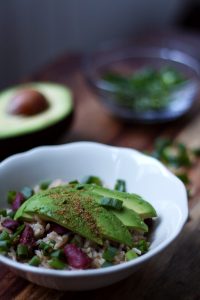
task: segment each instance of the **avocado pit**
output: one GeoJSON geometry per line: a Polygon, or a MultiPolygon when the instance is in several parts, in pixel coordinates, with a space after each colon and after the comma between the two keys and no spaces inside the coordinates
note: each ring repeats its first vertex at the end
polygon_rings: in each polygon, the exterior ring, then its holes
{"type": "Polygon", "coordinates": [[[49,106],[49,104],[47,100],[42,93],[32,89],[25,89],[18,91],[10,100],[8,105],[7,112],[12,115],[21,115],[27,117],[39,114],[40,113],[45,111],[49,106]]]}

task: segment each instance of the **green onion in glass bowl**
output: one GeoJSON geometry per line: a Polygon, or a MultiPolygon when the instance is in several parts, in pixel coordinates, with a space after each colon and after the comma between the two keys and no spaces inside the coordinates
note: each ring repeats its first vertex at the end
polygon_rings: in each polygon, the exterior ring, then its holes
{"type": "Polygon", "coordinates": [[[99,51],[94,53],[86,58],[85,69],[86,76],[91,87],[94,88],[99,96],[98,98],[107,108],[113,115],[129,122],[135,122],[151,123],[171,121],[183,116],[191,110],[196,99],[199,88],[199,62],[193,57],[185,53],[178,50],[158,47],[131,46],[126,48],[118,50],[99,51]]]}

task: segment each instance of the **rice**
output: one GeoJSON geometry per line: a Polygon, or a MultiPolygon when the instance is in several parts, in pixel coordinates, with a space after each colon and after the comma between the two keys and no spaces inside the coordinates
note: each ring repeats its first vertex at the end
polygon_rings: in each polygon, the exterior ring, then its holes
{"type": "MultiPolygon", "coordinates": [[[[135,247],[131,248],[123,244],[107,240],[104,240],[103,245],[99,245],[69,230],[64,234],[59,234],[55,231],[51,231],[51,222],[42,220],[37,216],[33,216],[32,222],[26,222],[23,224],[27,224],[32,228],[35,241],[35,246],[31,250],[33,254],[38,257],[40,261],[39,266],[46,268],[51,268],[49,263],[52,259],[51,252],[58,250],[63,250],[67,244],[73,243],[91,260],[91,264],[90,268],[101,268],[107,262],[104,256],[105,250],[111,247],[115,248],[116,252],[112,262],[113,265],[120,264],[127,260],[126,256],[126,252],[130,250],[134,252],[139,256],[143,254],[139,248],[135,247]],[[41,243],[47,244],[47,251],[40,248],[41,243]]],[[[142,240],[146,240],[144,233],[135,231],[130,231],[132,235],[134,244],[136,244],[142,240]]],[[[9,250],[6,255],[15,261],[19,261],[16,251],[16,246],[12,246],[9,250]]],[[[0,216],[0,232],[7,231],[11,237],[12,232],[3,226],[2,224],[8,217],[0,216]]],[[[58,179],[50,184],[48,188],[53,188],[67,183],[62,180],[58,179]]],[[[70,270],[76,270],[73,266],[66,264],[65,269],[70,270]]],[[[37,193],[40,191],[40,185],[34,186],[34,192],[37,193]]],[[[28,259],[20,260],[24,263],[28,263],[28,259]]],[[[13,212],[9,208],[8,212],[13,212]]],[[[19,236],[18,238],[18,244],[19,242],[19,236]]]]}
{"type": "Polygon", "coordinates": [[[13,247],[11,247],[9,252],[8,253],[8,258],[9,256],[12,260],[16,261],[17,260],[16,253],[16,252],[13,247]]]}
{"type": "Polygon", "coordinates": [[[30,224],[30,225],[32,228],[34,232],[34,236],[37,238],[41,237],[45,233],[45,229],[44,225],[40,224],[42,223],[37,222],[37,223],[30,224]]]}
{"type": "Polygon", "coordinates": [[[53,249],[56,250],[60,248],[66,244],[68,240],[69,236],[68,234],[62,236],[57,234],[55,231],[53,231],[48,234],[47,235],[47,236],[42,239],[38,240],[37,242],[38,246],[41,242],[42,241],[48,244],[49,243],[53,241],[54,242],[55,242],[53,249]]]}

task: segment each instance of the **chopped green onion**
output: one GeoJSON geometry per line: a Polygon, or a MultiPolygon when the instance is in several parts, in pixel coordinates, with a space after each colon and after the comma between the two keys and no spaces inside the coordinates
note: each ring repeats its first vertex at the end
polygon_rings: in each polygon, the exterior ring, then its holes
{"type": "Polygon", "coordinates": [[[114,265],[110,262],[105,261],[101,266],[103,268],[112,266],[114,265]]]}
{"type": "MultiPolygon", "coordinates": [[[[168,166],[172,166],[174,174],[185,184],[188,189],[188,186],[191,182],[187,171],[189,171],[196,161],[199,156],[200,158],[200,148],[195,148],[193,149],[187,148],[185,144],[170,140],[166,139],[158,139],[155,143],[155,149],[152,153],[153,156],[162,161],[162,162],[168,166]]],[[[187,194],[189,198],[193,195],[190,193],[187,194]]]]}
{"type": "Polygon", "coordinates": [[[66,266],[66,264],[59,259],[55,257],[53,258],[48,262],[49,266],[55,269],[64,269],[66,266]]]}
{"type": "Polygon", "coordinates": [[[163,162],[163,163],[176,167],[183,167],[181,166],[189,167],[191,164],[191,160],[189,154],[189,152],[185,145],[181,143],[174,142],[168,139],[158,139],[155,144],[155,149],[152,155],[163,162]]]}
{"type": "Polygon", "coordinates": [[[141,254],[143,254],[147,252],[148,252],[150,244],[150,243],[145,240],[140,240],[139,242],[134,245],[134,247],[141,251],[141,254]]]}
{"type": "Polygon", "coordinates": [[[25,226],[24,224],[23,224],[19,226],[16,231],[11,237],[12,242],[15,242],[19,237],[22,231],[24,230],[25,226]]]}
{"type": "Polygon", "coordinates": [[[8,191],[7,196],[7,202],[10,204],[12,204],[15,199],[17,192],[15,191],[8,191]]]}
{"type": "Polygon", "coordinates": [[[161,157],[161,161],[162,160],[172,166],[179,167],[186,166],[190,166],[191,162],[188,154],[185,148],[180,144],[181,145],[174,146],[170,148],[171,147],[167,147],[167,148],[163,150],[161,157]]]}
{"type": "Polygon", "coordinates": [[[43,250],[45,250],[49,249],[49,245],[46,243],[42,241],[41,241],[39,245],[39,248],[43,250]]]}
{"type": "Polygon", "coordinates": [[[64,251],[61,249],[57,249],[57,250],[52,252],[50,255],[52,258],[56,258],[60,259],[64,258],[64,251]]]}
{"type": "Polygon", "coordinates": [[[111,246],[109,246],[104,252],[102,256],[106,261],[111,262],[115,259],[114,258],[116,255],[118,251],[117,249],[111,246]]]}
{"type": "Polygon", "coordinates": [[[84,189],[84,185],[82,184],[78,184],[76,187],[77,190],[80,190],[84,189]]]}
{"type": "Polygon", "coordinates": [[[56,242],[57,241],[51,240],[50,239],[49,244],[52,248],[53,247],[55,246],[56,242]]]}
{"type": "Polygon", "coordinates": [[[123,201],[122,201],[118,199],[112,198],[103,197],[99,200],[99,204],[102,206],[108,207],[109,208],[113,208],[117,210],[121,210],[123,206],[123,201]]]}
{"type": "Polygon", "coordinates": [[[102,186],[102,182],[100,178],[96,176],[89,176],[85,182],[87,184],[95,184],[101,186],[102,186]]]}
{"type": "Polygon", "coordinates": [[[40,188],[41,190],[45,190],[48,189],[48,188],[52,181],[51,180],[47,180],[40,183],[40,188]]]}
{"type": "Polygon", "coordinates": [[[39,245],[39,249],[42,249],[44,253],[44,255],[48,255],[49,253],[53,251],[53,246],[54,248],[55,242],[53,241],[48,242],[50,243],[46,243],[42,241],[41,241],[39,245]]]}
{"type": "Polygon", "coordinates": [[[114,189],[121,192],[126,192],[126,182],[124,180],[118,179],[116,182],[114,189]]]}
{"type": "Polygon", "coordinates": [[[27,187],[25,186],[21,191],[21,192],[24,196],[26,200],[27,199],[31,197],[34,193],[33,189],[29,187],[27,187]]]}
{"type": "Polygon", "coordinates": [[[17,249],[17,255],[18,257],[23,259],[27,258],[29,254],[28,247],[27,245],[22,244],[18,244],[17,249]]]}
{"type": "Polygon", "coordinates": [[[33,256],[29,262],[29,265],[34,266],[39,266],[39,265],[41,261],[39,257],[35,255],[36,256],[33,256]]]}
{"type": "Polygon", "coordinates": [[[5,230],[3,230],[0,235],[0,241],[9,240],[10,240],[10,236],[8,232],[5,230]]]}
{"type": "Polygon", "coordinates": [[[4,217],[8,216],[7,215],[7,211],[5,209],[1,209],[3,210],[0,210],[0,215],[4,217]]]}
{"type": "Polygon", "coordinates": [[[184,166],[188,167],[191,166],[192,163],[190,158],[188,150],[184,144],[180,143],[176,146],[178,147],[179,155],[178,162],[178,166],[184,166]]]}
{"type": "Polygon", "coordinates": [[[77,180],[73,180],[68,183],[70,184],[78,184],[80,182],[77,180]]]}
{"type": "Polygon", "coordinates": [[[155,143],[155,150],[160,154],[166,147],[171,146],[172,146],[172,141],[170,139],[164,138],[158,138],[155,143]]]}
{"type": "Polygon", "coordinates": [[[127,261],[133,260],[134,259],[138,257],[138,255],[134,252],[136,251],[130,250],[126,252],[125,257],[127,261]]]}
{"type": "Polygon", "coordinates": [[[10,242],[7,240],[1,240],[0,243],[0,252],[8,251],[10,246],[10,242]]]}
{"type": "Polygon", "coordinates": [[[182,74],[173,68],[167,68],[165,67],[158,70],[153,68],[146,67],[139,70],[131,74],[126,75],[111,71],[105,72],[102,74],[102,78],[112,89],[115,94],[115,100],[118,106],[126,107],[126,109],[142,112],[151,111],[157,111],[165,109],[174,99],[173,93],[175,89],[179,87],[179,85],[188,82],[183,78],[182,74]]]}
{"type": "Polygon", "coordinates": [[[7,217],[8,215],[12,220],[14,218],[15,212],[14,211],[10,211],[7,213],[7,217]]]}

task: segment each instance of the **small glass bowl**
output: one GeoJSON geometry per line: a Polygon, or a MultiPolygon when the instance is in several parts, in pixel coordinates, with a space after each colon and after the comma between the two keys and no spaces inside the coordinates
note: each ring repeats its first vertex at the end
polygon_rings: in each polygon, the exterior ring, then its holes
{"type": "Polygon", "coordinates": [[[99,99],[108,109],[112,114],[126,121],[132,122],[153,123],[171,121],[176,119],[184,115],[190,111],[197,97],[199,86],[199,77],[200,71],[199,62],[193,57],[186,53],[179,50],[159,47],[140,47],[130,46],[123,49],[108,49],[96,52],[86,58],[84,66],[86,77],[91,87],[95,88],[96,92],[100,95],[99,99]],[[184,82],[177,85],[175,90],[170,93],[170,102],[166,107],[158,110],[152,110],[139,111],[129,107],[122,101],[119,102],[117,96],[117,92],[113,85],[102,79],[103,75],[108,72],[115,72],[125,74],[131,74],[145,68],[158,69],[166,67],[173,68],[182,74],[185,80],[184,82]]]}

